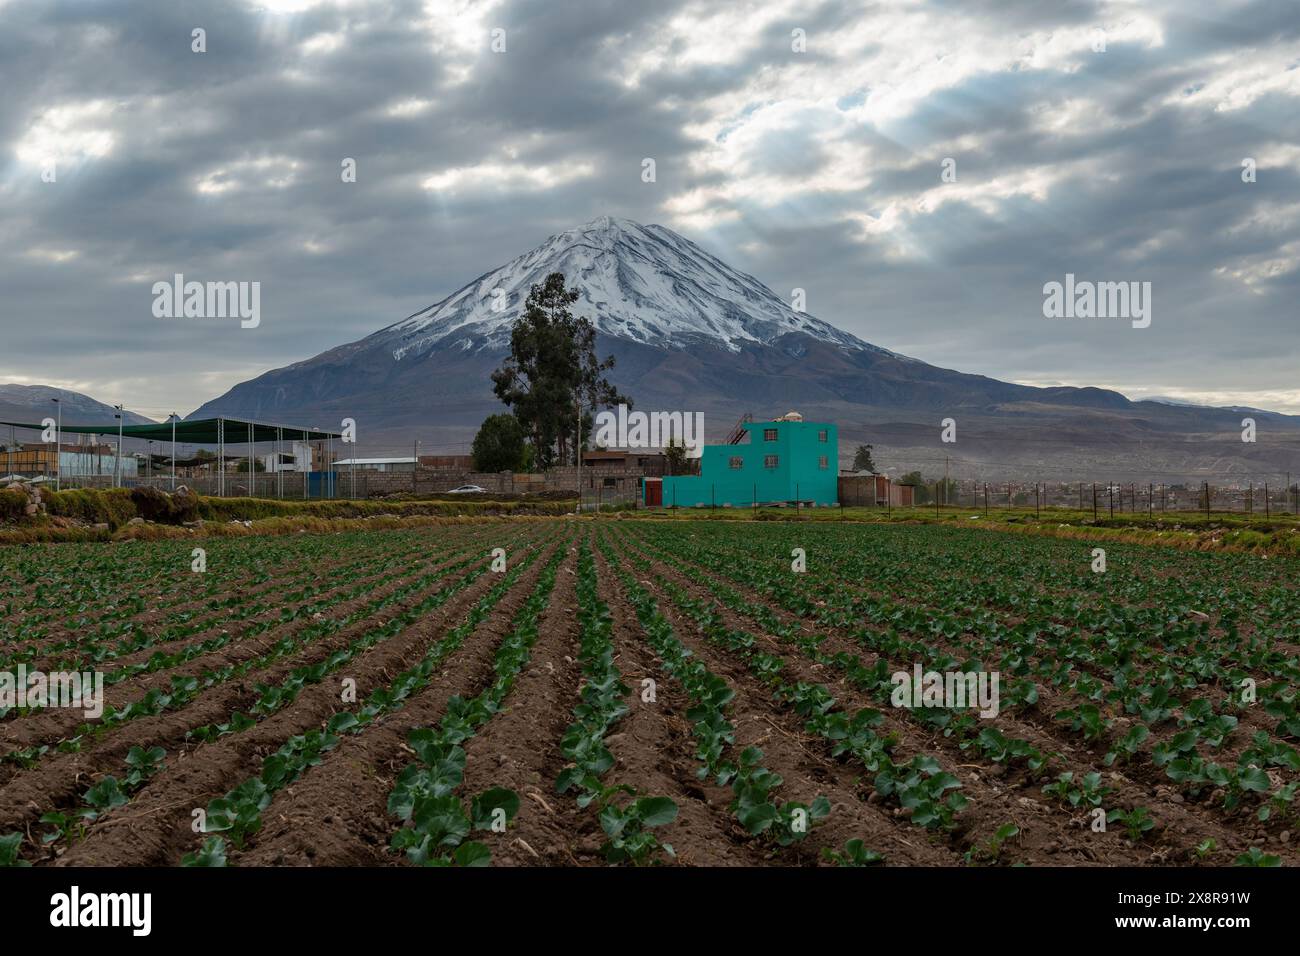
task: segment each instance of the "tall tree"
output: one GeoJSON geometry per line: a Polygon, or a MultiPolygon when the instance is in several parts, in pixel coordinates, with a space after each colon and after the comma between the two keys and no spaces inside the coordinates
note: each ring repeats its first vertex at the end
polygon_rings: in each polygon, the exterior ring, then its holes
{"type": "Polygon", "coordinates": [[[877,471],[872,455],[873,446],[870,444],[860,444],[856,450],[853,462],[854,471],[865,471],[874,475],[877,471]]]}
{"type": "Polygon", "coordinates": [[[574,317],[570,308],[579,297],[577,290],[567,290],[563,273],[550,273],[542,283],[532,285],[523,313],[512,328],[510,356],[492,375],[495,395],[510,407],[524,429],[533,448],[535,465],[543,469],[570,459],[570,447],[574,462],[590,428],[590,415],[584,413],[580,436],[578,421],[579,406],[597,407],[630,402],[610,384],[603,374],[614,367],[613,356],[600,360],[595,351],[596,329],[586,317],[574,317]]]}
{"type": "Polygon", "coordinates": [[[525,433],[518,419],[512,414],[494,414],[485,419],[474,439],[471,450],[475,471],[494,472],[521,469],[525,460],[525,433]]]}
{"type": "Polygon", "coordinates": [[[686,474],[686,447],[683,439],[680,443],[675,439],[670,438],[664,450],[668,475],[673,476],[686,474]]]}

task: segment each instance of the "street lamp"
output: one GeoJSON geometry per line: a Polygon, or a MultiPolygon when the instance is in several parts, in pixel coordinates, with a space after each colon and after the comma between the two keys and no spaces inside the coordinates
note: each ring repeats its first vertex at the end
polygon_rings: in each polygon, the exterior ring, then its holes
{"type": "Polygon", "coordinates": [[[61,402],[59,398],[55,397],[50,400],[56,404],[57,416],[55,450],[56,474],[56,491],[61,490],[61,402]]]}
{"type": "Polygon", "coordinates": [[[583,403],[579,392],[575,395],[576,411],[575,451],[577,503],[574,515],[580,516],[582,499],[581,482],[581,463],[582,443],[581,434],[582,412],[583,403]]]}
{"type": "Polygon", "coordinates": [[[120,404],[113,407],[117,410],[115,416],[118,422],[118,436],[115,467],[114,487],[119,487],[121,479],[121,462],[122,440],[122,433],[124,406],[120,404]]]}

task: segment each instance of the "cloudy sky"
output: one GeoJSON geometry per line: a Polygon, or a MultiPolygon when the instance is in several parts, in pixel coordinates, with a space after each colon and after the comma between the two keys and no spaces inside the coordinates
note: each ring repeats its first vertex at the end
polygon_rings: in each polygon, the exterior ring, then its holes
{"type": "Polygon", "coordinates": [[[937,364],[1030,384],[1106,385],[1126,392],[1300,411],[1300,17],[1293,1],[1121,3],[1027,0],[477,2],[462,0],[0,0],[0,382],[61,385],[156,416],[188,411],[238,382],[372,332],[424,307],[552,234],[606,213],[670,226],[781,293],[806,288],[808,311],[869,341],[937,364]],[[261,282],[262,324],[154,317],[152,284],[178,272],[190,279],[261,282]],[[1070,273],[1083,280],[1152,282],[1152,324],[1043,317],[1043,285],[1070,273]],[[656,160],[656,182],[641,181],[644,158],[656,160]],[[357,182],[341,181],[346,158],[357,161],[357,182]],[[205,30],[206,52],[193,52],[195,28],[205,30]],[[956,182],[943,182],[944,159],[954,159],[956,182]],[[1242,182],[1245,159],[1254,160],[1255,182],[1242,182]]]}

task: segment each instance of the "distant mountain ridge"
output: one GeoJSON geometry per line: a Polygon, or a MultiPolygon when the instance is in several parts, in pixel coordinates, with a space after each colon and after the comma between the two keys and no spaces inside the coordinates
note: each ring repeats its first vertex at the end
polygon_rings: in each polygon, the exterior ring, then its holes
{"type": "MultiPolygon", "coordinates": [[[[89,396],[75,391],[40,385],[0,384],[0,420],[36,424],[46,417],[57,417],[57,407],[51,399],[59,398],[62,409],[62,420],[65,425],[116,425],[116,409],[89,396]]],[[[150,418],[125,410],[123,422],[128,425],[153,423],[150,418]]]]}

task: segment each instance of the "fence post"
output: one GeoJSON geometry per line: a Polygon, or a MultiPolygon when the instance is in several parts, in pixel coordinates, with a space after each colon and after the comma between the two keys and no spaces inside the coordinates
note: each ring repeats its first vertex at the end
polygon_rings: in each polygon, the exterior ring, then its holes
{"type": "Polygon", "coordinates": [[[1109,517],[1113,519],[1114,515],[1114,483],[1108,483],[1109,513],[1109,517]]]}
{"type": "Polygon", "coordinates": [[[1270,510],[1268,490],[1268,484],[1266,481],[1264,486],[1265,492],[1265,500],[1266,518],[1270,518],[1270,510]]]}

